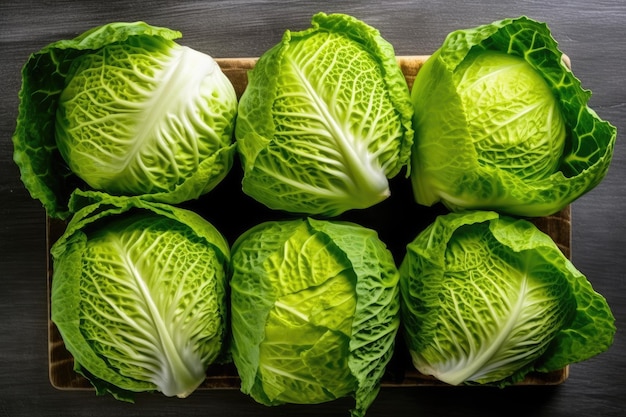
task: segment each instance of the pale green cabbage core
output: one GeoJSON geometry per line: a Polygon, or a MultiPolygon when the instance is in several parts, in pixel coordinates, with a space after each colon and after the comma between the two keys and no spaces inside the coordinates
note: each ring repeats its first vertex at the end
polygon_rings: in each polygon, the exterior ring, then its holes
{"type": "MultiPolygon", "coordinates": [[[[60,97],[56,120],[56,138],[59,149],[72,170],[93,188],[115,194],[133,195],[173,191],[198,171],[200,164],[230,144],[236,108],[236,97],[233,87],[210,56],[159,37],[132,37],[123,43],[113,43],[91,53],[80,56],[72,64],[72,73],[60,97]]],[[[204,174],[209,182],[212,175],[204,174]]]]}
{"type": "Polygon", "coordinates": [[[511,172],[521,179],[535,179],[547,177],[556,171],[560,164],[566,137],[565,123],[557,100],[542,76],[522,58],[500,52],[482,51],[470,53],[454,72],[453,78],[466,113],[468,128],[480,164],[511,172]]]}

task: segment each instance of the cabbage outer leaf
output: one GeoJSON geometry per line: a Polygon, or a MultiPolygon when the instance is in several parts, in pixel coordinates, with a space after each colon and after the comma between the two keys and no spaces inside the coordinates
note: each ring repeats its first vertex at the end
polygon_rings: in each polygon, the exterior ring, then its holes
{"type": "Polygon", "coordinates": [[[229,260],[229,249],[225,240],[215,228],[193,212],[155,203],[151,204],[137,198],[115,198],[99,193],[80,193],[73,196],[70,204],[77,212],[68,225],[67,231],[52,248],[54,267],[51,296],[51,313],[67,348],[74,357],[76,369],[90,380],[99,393],[109,392],[120,399],[132,401],[132,392],[157,390],[168,396],[186,397],[204,381],[207,367],[223,354],[222,344],[226,333],[226,266],[229,260]]]}
{"type": "Polygon", "coordinates": [[[398,273],[391,255],[373,231],[352,224],[304,219],[292,221],[270,222],[256,226],[242,235],[233,245],[231,293],[232,306],[233,358],[242,382],[241,389],[260,403],[271,405],[286,403],[319,403],[350,395],[356,398],[355,416],[363,415],[376,396],[381,378],[393,351],[394,338],[399,324],[398,273]]]}
{"type": "Polygon", "coordinates": [[[94,188],[114,194],[145,195],[149,200],[176,203],[197,197],[209,190],[226,175],[232,164],[235,148],[231,137],[237,102],[233,87],[210,57],[176,44],[173,40],[181,36],[180,32],[139,22],[129,23],[116,22],[94,28],[73,39],[54,42],[30,56],[23,68],[18,119],[13,137],[14,159],[20,170],[22,180],[32,197],[41,201],[49,216],[64,219],[70,215],[67,205],[71,193],[77,188],[94,188]],[[98,84],[91,68],[80,67],[79,62],[86,66],[95,65],[98,71],[103,70],[105,83],[98,84]],[[205,68],[200,73],[208,76],[203,80],[189,76],[187,69],[191,64],[192,69],[205,68]],[[89,88],[70,100],[70,95],[82,85],[89,88]],[[63,150],[62,157],[56,138],[57,133],[63,150]],[[141,56],[133,56],[131,50],[138,53],[150,52],[141,56]],[[60,105],[59,119],[57,124],[57,109],[60,105]],[[113,107],[115,114],[106,114],[113,107]],[[196,90],[190,91],[191,82],[196,90]]]}
{"type": "Polygon", "coordinates": [[[472,383],[506,385],[520,381],[531,371],[549,371],[559,369],[570,363],[581,361],[604,351],[611,345],[615,331],[613,317],[605,299],[594,291],[589,283],[564,256],[550,238],[528,221],[499,216],[494,212],[468,212],[442,215],[409,245],[400,269],[401,302],[405,334],[414,365],[419,371],[451,384],[472,383]]]}
{"type": "Polygon", "coordinates": [[[455,212],[464,208],[494,210],[504,213],[526,216],[545,216],[557,212],[594,187],[605,177],[611,161],[616,137],[616,128],[600,118],[588,105],[591,92],[585,89],[563,61],[563,55],[546,25],[525,17],[507,19],[472,29],[455,31],[448,35],[442,46],[428,59],[420,70],[413,85],[412,98],[415,109],[414,125],[416,137],[411,164],[411,176],[416,202],[430,206],[440,201],[455,212]],[[506,170],[480,164],[469,133],[466,110],[456,89],[453,74],[470,52],[475,53],[481,50],[494,50],[521,57],[542,75],[559,103],[565,121],[567,132],[564,151],[558,167],[551,175],[532,180],[506,170]]]}
{"type": "Polygon", "coordinates": [[[300,32],[285,32],[282,41],[264,54],[249,74],[249,83],[240,101],[236,130],[238,148],[244,164],[243,191],[270,208],[308,214],[337,215],[347,210],[370,207],[390,195],[388,179],[396,175],[408,162],[413,133],[411,125],[412,108],[406,82],[396,60],[392,46],[381,37],[378,31],[351,17],[343,15],[326,15],[321,13],[314,16],[311,29],[300,32]]]}

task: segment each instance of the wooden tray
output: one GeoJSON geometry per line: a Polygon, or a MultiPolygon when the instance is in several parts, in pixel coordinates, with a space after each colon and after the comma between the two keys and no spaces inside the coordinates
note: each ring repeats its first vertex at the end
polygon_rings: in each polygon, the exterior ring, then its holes
{"type": "MultiPolygon", "coordinates": [[[[397,258],[406,244],[442,210],[438,209],[420,208],[413,201],[407,178],[392,179],[392,197],[386,201],[364,212],[358,212],[345,218],[376,229],[397,258]],[[386,216],[384,211],[394,204],[403,209],[405,215],[410,215],[410,227],[406,227],[406,218],[402,219],[402,227],[396,227],[397,216],[386,216]],[[398,242],[390,242],[388,236],[395,236],[404,232],[398,242]]],[[[199,201],[192,208],[200,212],[222,232],[231,243],[241,232],[261,219],[269,220],[280,215],[257,205],[242,195],[231,195],[240,185],[240,179],[237,175],[238,166],[234,166],[224,182],[209,194],[216,197],[215,201],[226,202],[227,206],[220,210],[222,214],[235,213],[245,204],[258,216],[247,218],[248,223],[242,223],[242,218],[230,223],[227,219],[216,219],[213,212],[203,212],[210,205],[199,201]]],[[[66,349],[59,332],[50,318],[50,304],[48,314],[49,378],[53,387],[63,390],[93,390],[88,380],[73,371],[74,362],[71,355],[66,349]]],[[[431,377],[420,374],[413,367],[403,342],[399,339],[394,354],[382,383],[382,387],[437,386],[447,385],[431,377]]],[[[540,229],[550,235],[567,257],[571,257],[571,211],[568,207],[555,215],[532,220],[540,229]]],[[[257,58],[225,58],[216,60],[234,85],[238,98],[247,87],[247,72],[256,64],[257,58]]],[[[233,364],[209,366],[205,381],[198,389],[239,389],[240,382],[233,364]]],[[[49,305],[52,274],[52,260],[49,253],[51,246],[62,234],[65,228],[65,222],[48,218],[46,222],[47,258],[47,293],[49,305]]],[[[558,385],[568,378],[568,366],[560,370],[548,373],[534,373],[529,375],[518,385],[558,385]]],[[[416,75],[428,56],[399,56],[398,60],[410,89],[416,75]]]]}

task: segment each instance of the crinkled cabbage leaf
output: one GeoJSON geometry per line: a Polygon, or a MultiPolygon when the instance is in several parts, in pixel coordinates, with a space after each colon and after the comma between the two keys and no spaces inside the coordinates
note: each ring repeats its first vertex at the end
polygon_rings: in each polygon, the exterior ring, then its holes
{"type": "Polygon", "coordinates": [[[50,250],[54,260],[51,293],[51,316],[75,362],[75,370],[86,376],[100,394],[111,393],[118,399],[132,401],[134,391],[159,391],[168,396],[187,397],[205,380],[207,367],[225,354],[224,342],[227,334],[227,267],[230,257],[229,246],[218,230],[200,216],[190,211],[159,203],[150,203],[135,197],[112,197],[102,193],[78,192],[70,199],[70,209],[77,211],[68,224],[66,231],[50,250]]]}
{"type": "Polygon", "coordinates": [[[337,14],[328,15],[320,13],[313,17],[311,28],[300,32],[286,31],[281,42],[263,54],[249,75],[249,82],[240,100],[235,134],[244,169],[243,191],[270,208],[305,214],[337,215],[348,210],[370,207],[390,196],[388,180],[408,164],[413,136],[411,124],[412,108],[408,87],[390,44],[382,38],[377,30],[350,16],[337,14]]]}
{"type": "Polygon", "coordinates": [[[407,253],[400,267],[401,310],[404,334],[414,365],[421,373],[431,375],[449,384],[492,384],[503,386],[520,381],[531,371],[547,372],[561,369],[569,364],[585,360],[606,350],[611,346],[615,331],[614,318],[605,299],[593,289],[590,283],[562,253],[551,239],[530,222],[483,211],[467,211],[440,216],[407,246],[407,253]]]}
{"type": "Polygon", "coordinates": [[[70,214],[67,207],[70,194],[77,188],[97,190],[117,195],[142,195],[154,201],[177,203],[198,197],[212,189],[229,171],[236,151],[232,136],[238,101],[233,86],[210,56],[179,44],[172,40],[182,36],[179,32],[138,22],[132,23],[117,22],[94,28],[73,39],[55,42],[30,56],[22,71],[19,112],[14,137],[14,159],[21,171],[21,179],[33,197],[40,200],[51,217],[67,218],[70,214]]]}
{"type": "Polygon", "coordinates": [[[391,254],[373,231],[353,223],[307,219],[264,222],[241,235],[232,248],[231,308],[233,341],[232,356],[241,379],[241,390],[262,404],[275,405],[286,403],[314,404],[352,395],[356,398],[355,416],[362,416],[376,397],[381,378],[393,352],[394,341],[399,323],[398,272],[391,254]]]}
{"type": "Polygon", "coordinates": [[[471,29],[454,31],[448,35],[443,44],[425,63],[418,73],[412,88],[415,140],[412,152],[411,177],[415,198],[418,203],[429,206],[439,202],[456,211],[466,208],[494,210],[505,213],[524,216],[545,216],[557,212],[597,185],[605,177],[611,161],[616,137],[616,128],[600,118],[588,105],[591,92],[584,89],[565,63],[563,55],[546,25],[524,17],[507,19],[471,29]]]}

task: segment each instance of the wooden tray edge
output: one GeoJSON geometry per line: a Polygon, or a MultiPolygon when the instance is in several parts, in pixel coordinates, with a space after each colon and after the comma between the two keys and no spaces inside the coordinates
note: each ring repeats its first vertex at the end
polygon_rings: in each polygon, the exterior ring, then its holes
{"type": "MultiPolygon", "coordinates": [[[[48,372],[51,385],[58,390],[94,390],[88,380],[73,370],[74,363],[71,354],[66,350],[60,334],[50,318],[50,295],[52,275],[52,259],[49,251],[52,245],[64,231],[65,222],[46,217],[47,277],[48,315],[48,372]]],[[[544,218],[533,219],[534,223],[543,231],[552,237],[566,256],[571,259],[571,209],[569,205],[560,212],[544,218]]],[[[258,59],[254,57],[242,58],[217,58],[216,61],[234,85],[239,98],[247,86],[247,72],[253,68],[258,59]]],[[[239,389],[239,379],[232,364],[226,365],[213,365],[209,367],[206,380],[198,389],[239,389]]],[[[401,378],[382,379],[381,387],[403,387],[448,386],[448,385],[429,376],[425,376],[414,370],[409,369],[401,378]]],[[[566,381],[569,376],[569,366],[549,373],[532,374],[516,385],[557,385],[566,381]]],[[[407,80],[410,89],[417,73],[430,55],[413,55],[411,56],[397,56],[398,62],[407,80]]]]}

